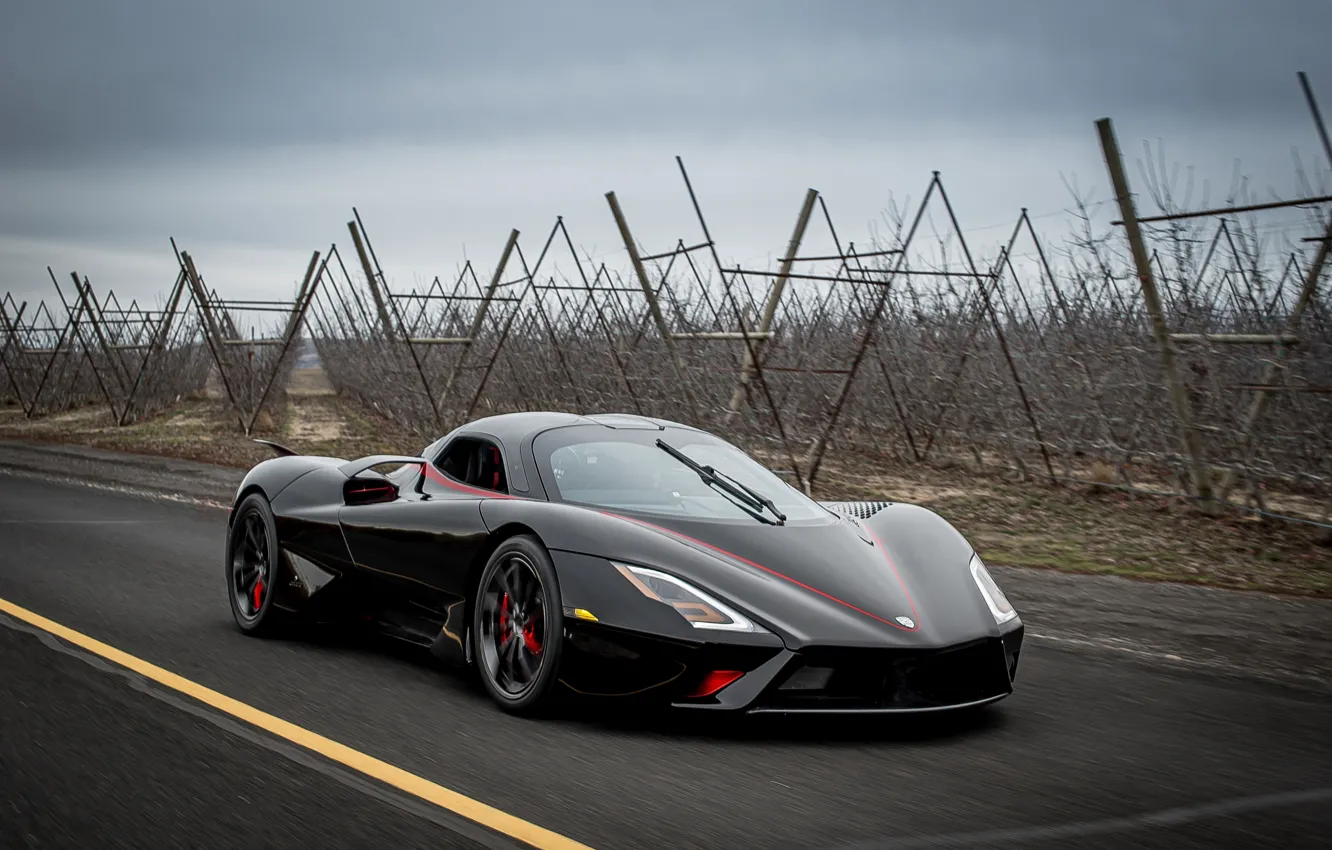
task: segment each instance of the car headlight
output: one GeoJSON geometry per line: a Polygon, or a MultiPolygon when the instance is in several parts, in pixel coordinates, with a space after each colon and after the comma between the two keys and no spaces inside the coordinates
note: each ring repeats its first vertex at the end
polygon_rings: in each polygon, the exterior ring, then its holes
{"type": "Polygon", "coordinates": [[[1017,617],[1017,612],[997,584],[983,563],[978,554],[973,554],[970,564],[970,571],[997,624],[1003,624],[1017,617]]]}
{"type": "Polygon", "coordinates": [[[674,576],[649,568],[611,561],[612,565],[636,588],[648,598],[671,606],[695,628],[728,631],[751,632],[762,630],[757,625],[743,615],[701,590],[674,576]]]}

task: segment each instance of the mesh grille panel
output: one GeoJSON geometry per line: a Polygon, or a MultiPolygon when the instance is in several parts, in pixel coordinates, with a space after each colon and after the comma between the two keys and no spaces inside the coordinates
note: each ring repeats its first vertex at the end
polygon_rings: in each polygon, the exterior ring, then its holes
{"type": "Polygon", "coordinates": [[[853,501],[851,502],[827,502],[823,504],[830,509],[860,519],[867,519],[894,503],[886,501],[853,501]]]}

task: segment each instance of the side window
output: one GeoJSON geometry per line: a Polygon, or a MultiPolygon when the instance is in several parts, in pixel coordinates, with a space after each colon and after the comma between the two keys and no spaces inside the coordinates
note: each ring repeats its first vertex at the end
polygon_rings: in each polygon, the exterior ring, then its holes
{"type": "Polygon", "coordinates": [[[499,448],[488,440],[471,437],[461,437],[450,442],[435,461],[435,466],[447,477],[471,487],[505,493],[509,492],[503,459],[499,448]]]}

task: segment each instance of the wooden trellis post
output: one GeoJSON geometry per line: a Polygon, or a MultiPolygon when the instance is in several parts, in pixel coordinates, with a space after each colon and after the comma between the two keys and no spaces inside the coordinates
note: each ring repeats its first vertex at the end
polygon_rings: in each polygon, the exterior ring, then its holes
{"type": "Polygon", "coordinates": [[[203,322],[204,336],[218,370],[219,376],[231,407],[237,418],[237,422],[243,432],[245,428],[244,415],[232,390],[230,378],[222,356],[225,340],[212,312],[207,292],[203,286],[192,258],[188,252],[181,251],[180,258],[194,302],[203,322]]]}
{"type": "Polygon", "coordinates": [[[738,411],[743,401],[763,344],[769,336],[783,292],[797,257],[815,203],[820,196],[817,190],[808,188],[776,279],[765,303],[755,338],[745,347],[738,384],[731,398],[725,420],[728,424],[738,411]]]}
{"type": "Polygon", "coordinates": [[[379,288],[377,277],[367,254],[365,245],[356,221],[354,220],[347,223],[350,234],[377,311],[386,338],[391,342],[394,338],[394,328],[389,316],[386,300],[382,295],[379,288]]]}
{"type": "Polygon", "coordinates": [[[504,272],[515,249],[520,233],[516,228],[511,231],[481,303],[473,317],[466,338],[459,340],[433,340],[437,343],[446,343],[455,342],[464,346],[450,371],[445,387],[439,398],[438,409],[442,411],[445,404],[451,396],[464,364],[478,337],[491,304],[502,282],[504,272]]]}
{"type": "Polygon", "coordinates": [[[933,176],[895,260],[894,265],[884,281],[878,284],[870,313],[858,337],[854,354],[827,415],[824,425],[815,438],[809,450],[804,481],[807,492],[811,490],[831,437],[856,378],[857,373],[876,331],[879,319],[887,302],[892,284],[905,265],[910,244],[924,216],[929,201],[939,182],[937,171],[933,176]]]}
{"type": "MultiPolygon", "coordinates": [[[[1314,298],[1321,275],[1332,247],[1332,215],[1329,221],[1294,307],[1287,319],[1283,333],[1279,335],[1286,342],[1296,341],[1293,333],[1305,311],[1314,298]]],[[[1240,429],[1240,457],[1249,450],[1258,423],[1266,409],[1270,396],[1268,390],[1260,389],[1255,392],[1240,429]]],[[[1260,387],[1273,385],[1283,367],[1281,361],[1289,350],[1288,345],[1280,345],[1276,354],[1267,364],[1259,381],[1260,387]]],[[[1217,499],[1225,501],[1237,481],[1237,471],[1232,467],[1226,471],[1217,486],[1217,499]]]]}
{"type": "Polygon", "coordinates": [[[309,305],[313,298],[318,281],[323,277],[324,266],[319,266],[320,252],[316,250],[312,255],[283,334],[281,350],[269,376],[245,426],[246,435],[251,434],[266,401],[281,370],[282,364],[292,342],[299,332],[309,305]],[[320,270],[316,276],[316,267],[320,270]]]}
{"type": "Polygon", "coordinates": [[[633,237],[614,192],[609,190],[605,195],[623,242],[629,255],[633,268],[649,306],[649,310],[680,383],[687,407],[694,419],[698,420],[700,411],[689,381],[687,369],[675,346],[675,339],[667,324],[633,237]]]}
{"type": "Polygon", "coordinates": [[[1174,345],[1167,323],[1123,165],[1123,161],[1110,118],[1098,119],[1096,124],[1104,157],[1116,197],[1144,300],[1156,338],[1165,379],[1178,422],[1180,443],[1188,460],[1194,495],[1199,499],[1205,511],[1215,511],[1212,483],[1205,462],[1201,442],[1194,420],[1187,389],[1179,373],[1174,345]]]}
{"type": "Polygon", "coordinates": [[[0,318],[3,322],[6,333],[4,346],[0,346],[0,365],[3,365],[12,385],[16,399],[23,410],[27,409],[23,396],[23,390],[20,385],[19,372],[18,368],[11,365],[7,355],[12,340],[16,356],[21,358],[23,353],[23,342],[19,336],[17,327],[22,321],[22,317],[28,305],[25,301],[16,307],[16,315],[12,323],[9,317],[7,309],[4,303],[0,301],[0,318]]]}
{"type": "Polygon", "coordinates": [[[150,341],[142,359],[134,382],[128,394],[119,425],[125,425],[128,421],[133,401],[147,373],[150,362],[165,349],[185,287],[185,275],[182,269],[178,274],[169,299],[167,311],[161,316],[158,326],[150,336],[150,341]]]}

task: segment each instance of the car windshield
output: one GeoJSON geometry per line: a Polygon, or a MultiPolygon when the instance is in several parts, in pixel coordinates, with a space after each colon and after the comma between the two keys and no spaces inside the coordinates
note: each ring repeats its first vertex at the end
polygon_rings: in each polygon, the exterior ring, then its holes
{"type": "Polygon", "coordinates": [[[700,432],[674,430],[612,431],[599,426],[556,429],[537,438],[533,448],[548,488],[562,501],[615,509],[703,519],[771,520],[771,514],[755,519],[763,510],[743,506],[736,496],[706,482],[700,474],[656,444],[658,437],[700,465],[706,466],[770,499],[788,521],[826,519],[829,515],[824,509],[747,455],[727,443],[700,432]]]}

